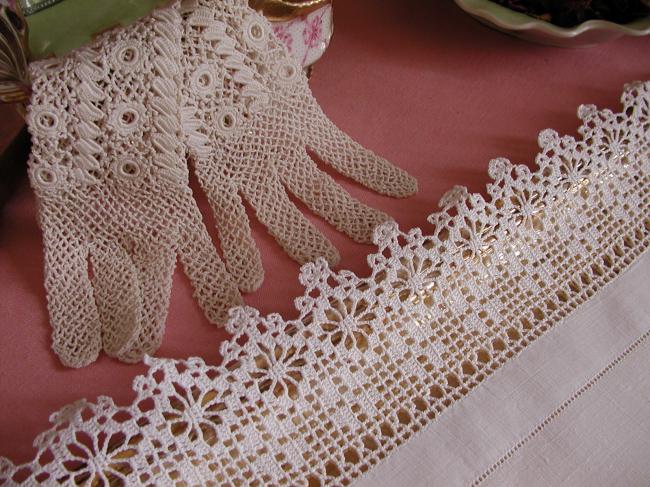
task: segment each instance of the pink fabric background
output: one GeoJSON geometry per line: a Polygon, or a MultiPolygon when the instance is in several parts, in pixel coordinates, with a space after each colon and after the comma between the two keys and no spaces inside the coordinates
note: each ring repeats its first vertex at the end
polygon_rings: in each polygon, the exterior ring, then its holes
{"type": "MultiPolygon", "coordinates": [[[[425,217],[435,209],[440,195],[458,183],[480,192],[488,180],[486,170],[489,159],[503,155],[516,162],[532,163],[537,150],[537,132],[549,126],[563,133],[573,133],[578,124],[574,111],[581,102],[616,108],[624,81],[650,78],[650,40],[627,38],[586,50],[566,50],[529,44],[481,26],[448,1],[389,0],[354,0],[335,4],[335,33],[330,49],[316,66],[312,81],[314,94],[331,118],[360,142],[417,176],[421,191],[413,198],[398,201],[376,195],[336,176],[356,197],[393,215],[403,228],[426,225],[425,217]]],[[[64,369],[50,349],[50,333],[43,289],[41,238],[36,222],[34,198],[25,182],[3,212],[0,223],[0,454],[20,463],[33,457],[33,438],[48,426],[48,414],[83,396],[92,400],[98,395],[111,395],[120,403],[131,402],[131,380],[146,369],[142,366],[128,366],[102,356],[98,362],[82,370],[64,369]]],[[[188,280],[178,271],[175,278],[165,340],[157,356],[180,358],[198,355],[210,363],[219,361],[218,344],[227,334],[207,323],[191,296],[188,280]]],[[[265,313],[278,311],[288,318],[294,315],[293,298],[301,293],[297,264],[289,260],[260,225],[254,222],[254,232],[262,251],[267,277],[261,290],[245,300],[265,313]]],[[[356,245],[315,218],[316,223],[342,252],[342,267],[364,274],[370,246],[356,245]]],[[[0,140],[3,144],[16,129],[17,119],[2,107],[0,140]]],[[[198,196],[209,227],[213,224],[204,196],[198,196]]]]}

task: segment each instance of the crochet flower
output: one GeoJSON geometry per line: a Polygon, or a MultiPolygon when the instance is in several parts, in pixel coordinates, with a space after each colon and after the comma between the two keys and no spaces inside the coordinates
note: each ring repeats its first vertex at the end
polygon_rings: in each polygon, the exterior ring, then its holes
{"type": "Polygon", "coordinates": [[[113,68],[126,73],[135,72],[143,67],[144,57],[148,54],[143,54],[141,44],[135,40],[126,40],[117,42],[112,51],[111,59],[113,68]]]}
{"type": "Polygon", "coordinates": [[[27,120],[28,120],[30,131],[36,135],[51,139],[58,137],[64,132],[66,123],[65,114],[61,109],[51,104],[43,103],[39,105],[33,104],[30,109],[27,120]]]}
{"type": "Polygon", "coordinates": [[[184,436],[192,442],[199,438],[207,444],[212,446],[217,441],[216,426],[222,423],[221,413],[226,409],[222,394],[212,389],[203,390],[195,385],[188,389],[174,383],[175,394],[168,398],[169,407],[163,410],[162,415],[170,426],[171,432],[174,436],[184,436]]]}
{"type": "Polygon", "coordinates": [[[344,300],[337,299],[333,301],[332,306],[325,311],[325,317],[329,320],[322,323],[321,328],[327,335],[334,346],[342,345],[348,350],[355,348],[363,352],[368,349],[368,337],[372,332],[371,322],[377,317],[365,299],[353,300],[348,298],[344,300]]]}
{"type": "Polygon", "coordinates": [[[258,342],[257,346],[261,353],[254,358],[254,369],[250,372],[250,376],[257,381],[258,388],[261,393],[269,391],[277,398],[285,396],[295,400],[298,396],[298,387],[303,378],[302,368],[306,363],[303,354],[303,350],[294,345],[277,345],[270,347],[258,342]]]}
{"type": "Polygon", "coordinates": [[[120,103],[112,110],[108,121],[110,126],[119,134],[123,136],[127,136],[135,132],[140,129],[143,123],[143,118],[146,111],[145,107],[141,104],[137,103],[120,103]]]}
{"type": "Polygon", "coordinates": [[[440,262],[435,262],[429,257],[423,257],[415,255],[409,258],[405,257],[399,260],[399,264],[390,283],[393,289],[397,291],[401,302],[404,302],[411,299],[417,303],[421,301],[429,307],[433,304],[433,299],[432,294],[436,279],[440,274],[440,262]]]}
{"type": "Polygon", "coordinates": [[[138,453],[137,447],[125,441],[121,433],[107,434],[102,432],[94,433],[90,431],[75,431],[71,442],[66,445],[70,456],[60,462],[70,474],[70,478],[75,485],[123,485],[133,470],[129,460],[138,453]],[[115,448],[115,444],[121,444],[120,448],[115,448]]]}
{"type": "Polygon", "coordinates": [[[463,258],[477,262],[490,253],[492,249],[492,244],[496,239],[495,230],[496,232],[496,225],[492,223],[482,221],[478,219],[472,220],[466,217],[464,219],[464,226],[459,229],[457,238],[454,242],[460,250],[463,258]]]}
{"type": "Polygon", "coordinates": [[[513,206],[512,211],[516,225],[524,225],[525,229],[539,231],[543,230],[543,223],[540,213],[544,210],[545,206],[544,198],[539,192],[525,189],[511,196],[510,199],[513,206]]]}

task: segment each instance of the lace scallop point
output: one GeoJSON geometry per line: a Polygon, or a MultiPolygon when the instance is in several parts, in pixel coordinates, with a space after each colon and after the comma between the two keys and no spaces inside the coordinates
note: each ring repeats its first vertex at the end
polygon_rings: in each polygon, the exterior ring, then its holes
{"type": "Polygon", "coordinates": [[[578,118],[584,122],[589,120],[595,116],[599,112],[596,106],[592,104],[582,104],[578,107],[577,112],[578,118]]]}
{"type": "Polygon", "coordinates": [[[445,209],[458,206],[469,198],[469,193],[467,187],[458,185],[456,185],[451,189],[444,193],[440,199],[438,205],[440,208],[445,209]]]}
{"type": "Polygon", "coordinates": [[[379,247],[386,246],[388,242],[393,241],[399,233],[399,227],[396,221],[392,219],[389,219],[376,227],[373,233],[373,238],[372,243],[379,247]]]}
{"type": "Polygon", "coordinates": [[[331,272],[330,265],[326,259],[322,257],[320,257],[311,262],[306,263],[301,266],[299,276],[299,281],[304,287],[309,289],[315,287],[317,287],[322,280],[323,276],[327,276],[331,272]]]}
{"type": "Polygon", "coordinates": [[[552,129],[545,129],[540,132],[538,138],[538,144],[541,149],[545,149],[552,145],[557,144],[560,138],[558,132],[552,129]]]}
{"type": "Polygon", "coordinates": [[[258,310],[249,306],[237,306],[230,308],[228,314],[228,320],[225,326],[226,331],[232,335],[238,335],[255,326],[260,320],[261,316],[258,310]]]}
{"type": "Polygon", "coordinates": [[[647,104],[647,97],[643,96],[650,90],[650,81],[641,81],[637,80],[626,84],[625,85],[624,90],[621,96],[621,102],[625,108],[645,102],[647,104]]]}
{"type": "Polygon", "coordinates": [[[503,157],[499,157],[494,159],[490,160],[488,167],[488,176],[495,181],[500,181],[504,179],[512,170],[513,166],[509,159],[503,157]]]}

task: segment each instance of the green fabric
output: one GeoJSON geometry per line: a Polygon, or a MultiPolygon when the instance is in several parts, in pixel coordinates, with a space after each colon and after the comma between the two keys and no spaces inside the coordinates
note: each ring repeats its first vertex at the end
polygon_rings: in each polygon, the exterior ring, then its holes
{"type": "Polygon", "coordinates": [[[167,3],[168,0],[65,0],[52,6],[27,17],[29,29],[29,42],[32,59],[39,59],[54,55],[60,56],[75,48],[89,43],[95,34],[102,32],[118,25],[126,25],[149,13],[155,6],[167,3]]]}

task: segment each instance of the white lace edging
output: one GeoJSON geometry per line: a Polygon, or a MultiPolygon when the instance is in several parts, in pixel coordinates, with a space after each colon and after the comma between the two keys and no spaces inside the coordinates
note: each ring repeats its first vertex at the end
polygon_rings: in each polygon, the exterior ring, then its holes
{"type": "Polygon", "coordinates": [[[35,440],[39,453],[31,463],[15,467],[7,458],[0,461],[0,481],[8,485],[42,483],[171,485],[348,485],[428,424],[617,276],[647,249],[650,239],[650,83],[634,83],[625,89],[621,114],[584,105],[578,110],[583,122],[580,141],[548,130],[541,133],[537,172],[499,158],[490,163],[489,199],[457,187],[441,198],[442,211],[429,217],[435,228],[430,236],[417,229],[404,233],[390,222],[377,229],[375,240],[380,252],[370,256],[371,276],[363,279],[348,271],[332,272],[323,260],[303,266],[300,277],[307,290],[296,302],[301,318],[285,322],[277,313],[264,317],[251,308],[234,308],[228,328],[234,337],[221,345],[223,364],[209,367],[199,358],[180,361],[148,358],[149,373],[134,380],[137,399],[128,407],[117,407],[109,397],[101,397],[96,404],[80,400],[51,416],[53,427],[35,440]]]}

